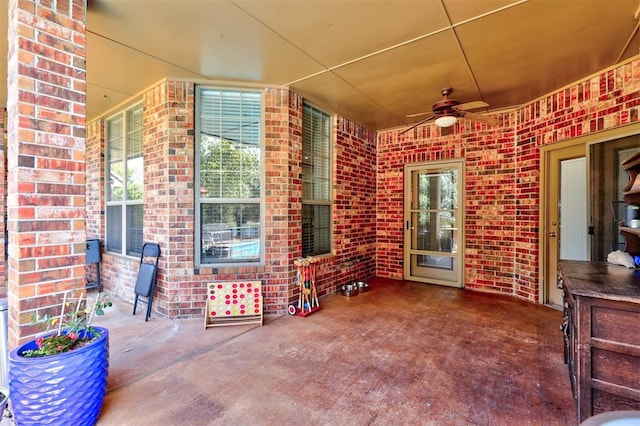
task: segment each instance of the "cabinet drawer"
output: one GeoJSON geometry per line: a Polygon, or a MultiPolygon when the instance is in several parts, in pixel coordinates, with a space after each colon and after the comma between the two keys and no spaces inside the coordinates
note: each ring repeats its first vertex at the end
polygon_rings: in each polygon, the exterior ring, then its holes
{"type": "Polygon", "coordinates": [[[597,389],[593,389],[592,395],[593,411],[593,415],[599,414],[605,412],[625,410],[640,410],[640,401],[612,393],[597,389]]]}
{"type": "Polygon", "coordinates": [[[640,357],[624,353],[620,353],[608,350],[592,347],[591,360],[592,379],[601,382],[623,387],[629,389],[629,396],[634,396],[633,390],[635,390],[635,395],[640,401],[640,357]]]}
{"type": "Polygon", "coordinates": [[[593,305],[591,314],[592,322],[591,333],[592,337],[635,346],[640,350],[640,310],[637,304],[629,304],[619,303],[617,307],[614,309],[603,304],[593,305]]]}

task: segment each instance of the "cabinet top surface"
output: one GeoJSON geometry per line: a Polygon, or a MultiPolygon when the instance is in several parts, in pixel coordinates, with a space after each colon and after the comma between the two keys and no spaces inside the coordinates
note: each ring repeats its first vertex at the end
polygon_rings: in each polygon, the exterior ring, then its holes
{"type": "Polygon", "coordinates": [[[574,295],[612,299],[640,304],[640,270],[630,269],[619,265],[615,265],[604,262],[574,261],[563,260],[558,265],[563,278],[565,287],[574,295]]]}

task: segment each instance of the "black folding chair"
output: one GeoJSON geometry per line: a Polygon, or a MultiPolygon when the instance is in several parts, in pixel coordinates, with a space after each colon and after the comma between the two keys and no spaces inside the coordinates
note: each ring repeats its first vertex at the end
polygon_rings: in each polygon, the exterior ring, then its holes
{"type": "Polygon", "coordinates": [[[141,254],[139,271],[135,287],[135,295],[133,311],[133,315],[135,315],[139,297],[141,296],[146,298],[147,307],[145,321],[147,321],[151,313],[153,296],[157,275],[158,262],[160,255],[160,246],[156,243],[150,243],[148,242],[143,245],[141,254]]]}

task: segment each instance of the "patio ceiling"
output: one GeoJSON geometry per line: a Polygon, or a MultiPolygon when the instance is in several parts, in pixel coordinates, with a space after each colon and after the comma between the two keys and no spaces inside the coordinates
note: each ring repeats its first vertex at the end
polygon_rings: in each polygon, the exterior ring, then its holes
{"type": "MultiPolygon", "coordinates": [[[[413,123],[405,115],[432,110],[430,106],[441,98],[440,89],[449,86],[455,90],[451,96],[463,102],[483,100],[494,110],[518,106],[640,53],[638,22],[640,0],[252,0],[90,0],[87,21],[87,117],[91,120],[166,76],[212,81],[237,81],[268,85],[287,85],[320,107],[377,130],[413,123]]],[[[0,36],[0,104],[6,104],[6,38],[0,36]]],[[[7,29],[7,0],[0,0],[0,28],[7,29]]]]}

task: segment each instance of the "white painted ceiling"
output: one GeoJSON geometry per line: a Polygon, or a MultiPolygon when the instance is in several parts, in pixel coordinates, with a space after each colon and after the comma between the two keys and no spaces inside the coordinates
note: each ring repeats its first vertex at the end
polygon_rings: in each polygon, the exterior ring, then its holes
{"type": "MultiPolygon", "coordinates": [[[[411,124],[419,119],[406,119],[406,115],[430,110],[433,103],[441,99],[440,90],[448,85],[455,90],[451,96],[464,103],[481,99],[490,104],[489,111],[512,107],[525,103],[640,53],[638,18],[639,0],[212,0],[90,0],[87,18],[87,119],[93,119],[166,76],[213,81],[232,81],[289,86],[318,106],[376,130],[411,124]]],[[[2,36],[0,64],[1,83],[0,104],[6,104],[6,39],[2,36]]],[[[6,12],[0,15],[1,29],[6,29],[6,12]]],[[[0,0],[0,10],[7,10],[7,0],[0,0]]]]}

